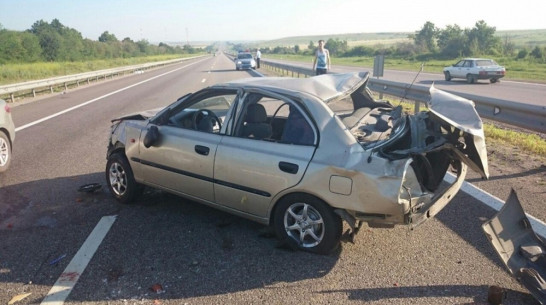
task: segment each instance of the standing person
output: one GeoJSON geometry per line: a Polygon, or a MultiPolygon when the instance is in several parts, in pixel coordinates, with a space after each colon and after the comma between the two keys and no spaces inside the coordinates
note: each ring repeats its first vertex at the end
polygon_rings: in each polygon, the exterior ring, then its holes
{"type": "Polygon", "coordinates": [[[261,54],[260,50],[258,47],[256,54],[256,60],[257,68],[260,68],[260,64],[261,54]]]}
{"type": "Polygon", "coordinates": [[[318,47],[316,51],[315,52],[315,57],[313,63],[313,69],[314,71],[316,67],[316,75],[326,74],[328,72],[326,71],[330,69],[330,57],[329,52],[328,50],[324,48],[325,43],[324,40],[319,40],[318,43],[318,47]]]}

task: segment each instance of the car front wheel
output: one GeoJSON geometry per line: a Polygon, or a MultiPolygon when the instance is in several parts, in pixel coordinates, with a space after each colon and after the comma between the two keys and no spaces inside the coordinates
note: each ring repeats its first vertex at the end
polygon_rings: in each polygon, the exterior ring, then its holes
{"type": "Polygon", "coordinates": [[[292,195],[282,199],[279,203],[274,214],[274,225],[275,231],[279,239],[295,248],[319,254],[327,254],[336,249],[339,245],[342,232],[342,220],[332,211],[334,210],[322,201],[314,197],[306,195],[292,195]]]}
{"type": "Polygon", "coordinates": [[[11,154],[12,152],[11,147],[11,143],[8,137],[4,132],[0,131],[0,173],[6,171],[9,167],[11,160],[11,154]]]}
{"type": "Polygon", "coordinates": [[[108,159],[106,169],[106,178],[108,187],[110,191],[117,200],[122,203],[131,203],[135,197],[139,193],[142,188],[142,186],[135,182],[132,170],[125,156],[119,153],[113,153],[108,159]]]}
{"type": "Polygon", "coordinates": [[[452,78],[450,74],[450,72],[446,71],[444,73],[445,79],[446,81],[450,81],[452,78]]]}

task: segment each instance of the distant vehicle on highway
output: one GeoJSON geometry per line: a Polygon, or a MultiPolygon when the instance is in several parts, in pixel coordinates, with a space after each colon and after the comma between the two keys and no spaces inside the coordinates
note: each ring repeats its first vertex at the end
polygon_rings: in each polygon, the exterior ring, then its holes
{"type": "Polygon", "coordinates": [[[466,79],[467,83],[472,84],[481,79],[489,79],[491,83],[495,83],[505,76],[505,67],[498,65],[493,59],[477,58],[466,58],[459,61],[454,65],[444,68],[443,71],[446,81],[449,81],[454,78],[466,79]]]}
{"type": "Polygon", "coordinates": [[[11,110],[8,104],[4,100],[0,99],[0,173],[4,172],[8,169],[11,162],[12,154],[12,147],[15,136],[15,129],[13,121],[11,115],[11,110]]]}
{"type": "Polygon", "coordinates": [[[236,70],[251,69],[255,69],[256,67],[256,62],[251,53],[249,52],[239,52],[236,59],[235,60],[236,66],[236,70]]]}
{"type": "Polygon", "coordinates": [[[415,227],[431,218],[455,197],[464,180],[468,166],[484,178],[488,177],[487,157],[482,122],[471,101],[434,88],[430,89],[429,110],[410,115],[386,101],[375,100],[366,86],[370,75],[366,72],[329,74],[302,79],[285,77],[250,78],[214,85],[183,97],[165,108],[126,116],[113,120],[106,159],[106,179],[109,190],[118,201],[128,204],[138,196],[144,185],[164,190],[219,209],[271,226],[281,241],[298,249],[324,254],[338,247],[342,234],[342,221],[347,222],[351,229],[346,236],[353,237],[365,221],[371,227],[393,227],[398,224],[415,227]],[[457,177],[453,183],[442,183],[447,171],[456,173],[457,177]]]}

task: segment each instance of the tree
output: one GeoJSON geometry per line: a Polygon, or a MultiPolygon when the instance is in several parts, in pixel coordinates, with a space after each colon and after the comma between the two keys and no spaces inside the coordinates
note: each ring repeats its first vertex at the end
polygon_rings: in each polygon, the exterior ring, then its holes
{"type": "Polygon", "coordinates": [[[500,43],[500,39],[494,35],[496,30],[496,27],[489,27],[482,19],[475,24],[475,27],[468,31],[467,33],[470,44],[469,50],[471,50],[471,55],[486,54],[490,54],[495,52],[499,50],[500,43]]]}
{"type": "Polygon", "coordinates": [[[338,39],[335,39],[329,38],[326,43],[325,48],[329,50],[330,54],[336,56],[336,55],[340,55],[346,52],[348,49],[347,41],[346,40],[342,41],[338,39]]]}
{"type": "Polygon", "coordinates": [[[312,40],[309,42],[308,49],[308,50],[313,51],[315,51],[316,48],[313,41],[312,40]]]}
{"type": "Polygon", "coordinates": [[[448,25],[446,29],[438,31],[438,39],[437,43],[441,54],[447,57],[452,58],[462,56],[464,52],[466,44],[467,39],[463,30],[457,25],[448,25]]]}
{"type": "Polygon", "coordinates": [[[118,42],[118,40],[114,34],[111,34],[107,31],[106,31],[102,33],[98,39],[99,42],[103,42],[107,43],[112,42],[118,42]]]}
{"type": "Polygon", "coordinates": [[[413,38],[415,45],[422,51],[427,52],[435,52],[437,48],[436,45],[436,39],[439,31],[436,27],[432,22],[427,21],[424,25],[420,31],[416,32],[413,38]]]}
{"type": "Polygon", "coordinates": [[[542,59],[543,57],[543,53],[542,49],[537,46],[530,52],[530,56],[532,56],[537,59],[542,59]]]}

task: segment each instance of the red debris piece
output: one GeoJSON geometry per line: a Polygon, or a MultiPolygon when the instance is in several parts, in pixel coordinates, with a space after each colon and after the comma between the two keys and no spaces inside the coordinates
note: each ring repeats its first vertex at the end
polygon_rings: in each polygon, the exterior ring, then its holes
{"type": "Polygon", "coordinates": [[[160,293],[164,292],[163,288],[161,284],[155,284],[150,287],[150,289],[151,291],[159,294],[160,293]]]}

